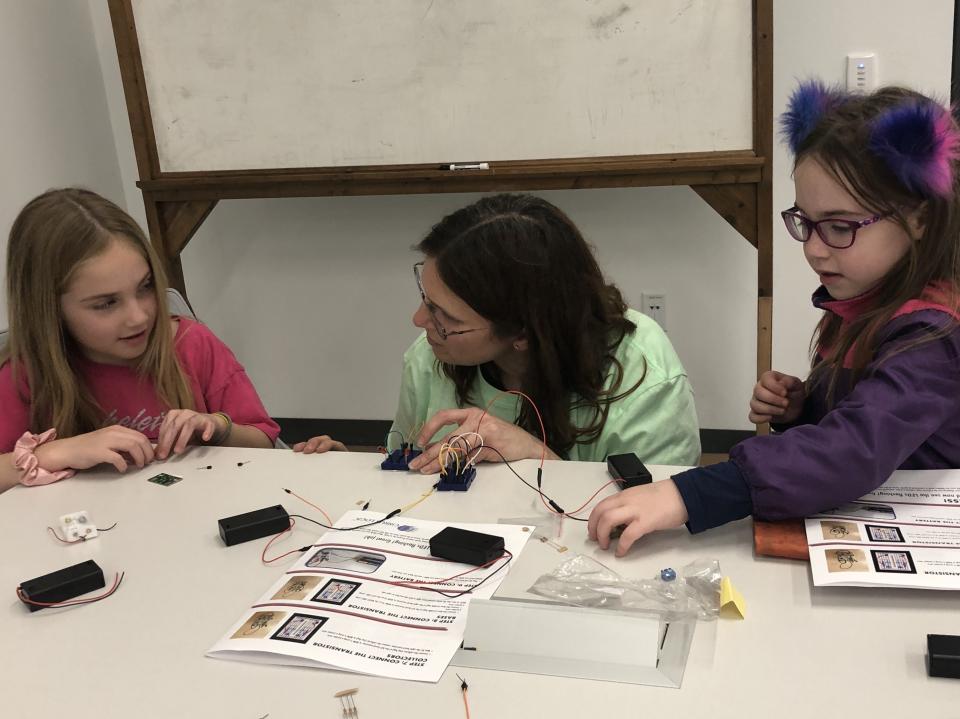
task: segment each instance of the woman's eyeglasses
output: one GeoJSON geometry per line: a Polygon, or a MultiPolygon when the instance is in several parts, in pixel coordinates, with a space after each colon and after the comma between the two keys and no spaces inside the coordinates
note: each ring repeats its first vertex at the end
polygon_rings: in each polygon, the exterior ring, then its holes
{"type": "Polygon", "coordinates": [[[451,336],[460,335],[481,330],[487,328],[475,328],[463,330],[448,331],[441,323],[438,318],[436,312],[436,307],[427,299],[423,286],[421,276],[422,268],[425,262],[421,262],[415,263],[413,267],[415,278],[422,302],[430,315],[431,321],[441,339],[444,340],[451,336]]]}
{"type": "Polygon", "coordinates": [[[886,214],[877,215],[860,221],[832,218],[827,218],[817,221],[813,221],[801,214],[799,208],[795,206],[781,213],[787,230],[791,237],[801,242],[807,242],[815,230],[825,244],[836,249],[844,249],[850,247],[854,242],[858,230],[873,224],[890,216],[886,214]]]}

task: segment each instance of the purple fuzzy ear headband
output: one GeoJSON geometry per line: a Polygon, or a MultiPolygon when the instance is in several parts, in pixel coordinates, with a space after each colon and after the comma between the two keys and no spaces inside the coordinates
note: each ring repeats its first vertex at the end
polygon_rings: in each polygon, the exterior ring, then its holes
{"type": "Polygon", "coordinates": [[[906,188],[915,194],[923,196],[949,196],[953,191],[953,164],[960,155],[960,136],[953,122],[949,111],[931,101],[913,101],[885,112],[874,120],[868,148],[876,155],[882,158],[906,188]]]}
{"type": "Polygon", "coordinates": [[[780,118],[781,134],[795,156],[799,147],[816,127],[823,116],[840,105],[845,98],[844,93],[834,88],[828,88],[818,79],[801,82],[788,101],[787,111],[780,118]]]}
{"type": "MultiPolygon", "coordinates": [[[[902,104],[884,111],[873,120],[868,143],[869,150],[883,161],[909,191],[920,196],[949,196],[953,191],[954,163],[960,156],[960,133],[953,122],[949,111],[931,100],[907,100],[902,104]]],[[[844,103],[850,96],[836,89],[828,88],[817,79],[801,83],[791,96],[787,110],[781,118],[781,131],[794,154],[817,125],[824,115],[844,103]]]]}

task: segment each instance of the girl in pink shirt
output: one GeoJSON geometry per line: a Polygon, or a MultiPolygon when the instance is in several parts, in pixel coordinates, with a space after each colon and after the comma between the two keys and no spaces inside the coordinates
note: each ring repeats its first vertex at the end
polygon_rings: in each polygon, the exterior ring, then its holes
{"type": "Polygon", "coordinates": [[[8,342],[0,351],[0,492],[16,484],[45,484],[105,462],[124,472],[130,463],[140,466],[184,452],[190,443],[271,448],[279,433],[235,356],[204,326],[189,319],[168,316],[164,267],[135,221],[116,205],[90,191],[70,188],[48,191],[24,206],[10,232],[7,260],[8,342]]]}

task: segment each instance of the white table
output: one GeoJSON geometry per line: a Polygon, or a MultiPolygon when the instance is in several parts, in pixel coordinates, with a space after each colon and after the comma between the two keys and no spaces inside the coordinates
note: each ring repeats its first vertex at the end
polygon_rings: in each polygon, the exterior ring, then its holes
{"type": "MultiPolygon", "coordinates": [[[[341,716],[334,691],[357,686],[359,717],[463,717],[464,713],[454,666],[437,685],[316,670],[213,660],[203,655],[287,567],[287,560],[266,567],[259,560],[266,539],[226,548],[217,535],[217,519],[280,503],[291,513],[320,516],[280,489],[287,486],[324,507],[334,518],[368,498],[372,509],[387,511],[416,499],[435,479],[378,470],[377,454],[296,455],[287,450],[204,449],[121,477],[114,472],[91,473],[44,488],[15,488],[0,496],[0,525],[3,537],[0,585],[6,594],[0,638],[0,717],[227,717],[234,719],[341,716]],[[91,558],[98,562],[110,582],[116,570],[126,570],[126,580],[114,596],[93,605],[29,613],[13,594],[19,582],[91,558]],[[99,527],[117,522],[117,528],[90,542],[62,546],[45,531],[64,513],[88,510],[99,527]],[[161,470],[184,476],[184,481],[166,488],[146,481],[161,470]]],[[[591,554],[627,576],[653,576],[664,566],[680,567],[697,558],[716,558],[747,599],[747,619],[698,623],[681,690],[472,669],[466,670],[473,719],[515,717],[658,716],[662,717],[847,716],[960,716],[960,681],[927,678],[924,662],[926,633],[960,634],[960,594],[943,592],[812,587],[806,562],[753,558],[749,520],[695,536],[680,529],[646,538],[622,561],[585,541],[585,524],[568,521],[561,541],[572,550],[591,554]]],[[[469,493],[436,493],[409,512],[409,516],[450,521],[484,521],[537,515],[542,509],[534,494],[501,466],[483,465],[469,493]]],[[[606,479],[604,464],[548,462],[543,489],[568,509],[577,506],[606,479]]],[[[500,593],[519,595],[540,575],[570,555],[533,540],[512,567],[500,593]]],[[[322,532],[299,521],[294,536],[276,545],[278,551],[305,545],[322,532]]],[[[528,480],[535,476],[534,461],[515,465],[528,480]]],[[[670,475],[670,467],[650,467],[657,479],[670,475]]]]}

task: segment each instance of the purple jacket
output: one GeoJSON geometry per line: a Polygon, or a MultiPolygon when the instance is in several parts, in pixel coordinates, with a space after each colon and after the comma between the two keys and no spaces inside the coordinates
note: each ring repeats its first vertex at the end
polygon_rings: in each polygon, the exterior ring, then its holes
{"type": "MultiPolygon", "coordinates": [[[[674,478],[688,508],[690,531],[699,531],[752,513],[763,520],[803,517],[858,498],[880,486],[896,469],[960,468],[960,328],[947,309],[914,300],[881,330],[877,356],[851,390],[848,370],[843,370],[838,382],[833,408],[828,411],[824,386],[814,388],[805,403],[801,417],[782,433],[748,439],[731,449],[730,462],[688,471],[674,478]],[[937,331],[944,335],[899,352],[890,352],[937,331]]],[[[850,320],[861,310],[862,300],[833,301],[822,287],[814,294],[814,305],[850,320]]]]}

